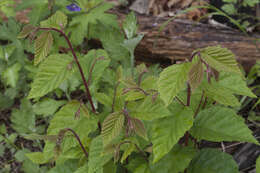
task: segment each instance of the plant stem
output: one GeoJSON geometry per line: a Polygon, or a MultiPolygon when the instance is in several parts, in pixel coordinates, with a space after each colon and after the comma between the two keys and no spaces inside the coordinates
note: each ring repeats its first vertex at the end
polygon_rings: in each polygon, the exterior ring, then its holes
{"type": "Polygon", "coordinates": [[[187,102],[186,106],[190,106],[191,94],[191,88],[189,84],[187,84],[187,102]]]}
{"type": "Polygon", "coordinates": [[[67,128],[64,130],[69,131],[74,135],[74,136],[78,142],[86,157],[87,158],[88,158],[88,154],[81,141],[79,137],[76,132],[72,129],[71,128],[67,128]]]}
{"type": "Polygon", "coordinates": [[[177,96],[175,97],[178,102],[184,106],[188,106],[186,105],[185,105],[183,101],[178,97],[177,96]]]}
{"type": "Polygon", "coordinates": [[[81,77],[83,81],[84,86],[85,86],[87,97],[90,103],[92,110],[93,113],[96,113],[96,110],[93,103],[89,88],[85,77],[81,66],[75,52],[73,47],[68,37],[63,31],[56,28],[38,28],[38,30],[50,30],[55,31],[61,34],[65,39],[66,40],[69,47],[72,53],[74,59],[78,67],[81,77]]]}
{"type": "Polygon", "coordinates": [[[194,119],[196,117],[200,109],[204,96],[204,92],[203,90],[202,94],[199,104],[194,115],[194,119]]]}
{"type": "MultiPolygon", "coordinates": [[[[191,94],[191,88],[189,84],[187,84],[187,102],[186,106],[190,106],[191,94]]],[[[185,146],[188,146],[189,136],[190,136],[188,132],[188,130],[185,134],[185,146]]]]}

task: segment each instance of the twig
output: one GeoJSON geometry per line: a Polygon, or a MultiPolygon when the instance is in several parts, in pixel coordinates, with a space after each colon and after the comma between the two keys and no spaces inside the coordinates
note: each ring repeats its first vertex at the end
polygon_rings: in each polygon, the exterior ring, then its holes
{"type": "Polygon", "coordinates": [[[175,97],[178,102],[184,106],[188,106],[185,104],[184,103],[181,99],[176,96],[177,97],[175,97]]]}
{"type": "Polygon", "coordinates": [[[204,96],[204,92],[203,90],[202,94],[199,104],[194,115],[194,119],[196,117],[200,109],[200,107],[202,103],[204,96]]]}
{"type": "Polygon", "coordinates": [[[71,128],[67,128],[63,130],[70,131],[72,133],[78,142],[86,157],[87,158],[88,158],[88,154],[81,141],[79,137],[76,132],[72,129],[71,128]]]}
{"type": "Polygon", "coordinates": [[[67,35],[61,30],[54,28],[39,28],[36,30],[50,30],[55,31],[61,34],[65,39],[66,40],[69,47],[72,53],[74,59],[78,67],[81,77],[83,81],[84,86],[85,86],[87,97],[90,103],[92,110],[93,113],[96,113],[96,110],[93,103],[89,88],[87,83],[81,66],[75,52],[69,39],[67,35]]]}

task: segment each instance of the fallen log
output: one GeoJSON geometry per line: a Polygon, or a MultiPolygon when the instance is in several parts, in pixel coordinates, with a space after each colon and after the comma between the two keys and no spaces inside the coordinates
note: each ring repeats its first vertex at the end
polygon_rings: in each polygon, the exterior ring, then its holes
{"type": "MultiPolygon", "coordinates": [[[[230,28],[218,27],[207,24],[199,23],[194,22],[182,19],[177,19],[170,22],[161,33],[158,32],[161,25],[170,18],[158,18],[150,16],[137,15],[139,26],[139,32],[146,34],[143,39],[136,49],[135,54],[137,60],[146,62],[159,63],[167,65],[178,61],[182,61],[186,58],[190,57],[191,53],[196,49],[208,46],[220,45],[229,49],[235,54],[237,59],[244,67],[248,71],[253,64],[255,64],[256,60],[260,60],[260,42],[256,43],[256,39],[260,39],[260,35],[255,34],[251,36],[247,36],[243,33],[230,28]]],[[[117,14],[121,20],[125,17],[125,14],[117,11],[117,14]]]]}

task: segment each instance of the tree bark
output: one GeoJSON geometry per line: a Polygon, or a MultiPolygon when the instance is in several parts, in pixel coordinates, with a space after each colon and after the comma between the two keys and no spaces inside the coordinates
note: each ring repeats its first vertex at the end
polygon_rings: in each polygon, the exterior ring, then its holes
{"type": "MultiPolygon", "coordinates": [[[[247,36],[243,33],[230,28],[217,27],[207,24],[198,23],[182,19],[177,19],[170,22],[161,33],[158,32],[161,25],[170,18],[157,18],[149,16],[137,15],[139,26],[139,32],[145,35],[143,39],[136,49],[135,54],[137,60],[154,63],[159,63],[168,65],[177,61],[182,61],[191,56],[192,52],[196,49],[211,46],[220,45],[229,49],[236,55],[236,59],[243,65],[247,72],[254,63],[256,60],[260,60],[260,42],[255,40],[260,38],[260,35],[247,36]]],[[[124,14],[117,11],[117,13],[121,21],[125,16],[124,14]]]]}

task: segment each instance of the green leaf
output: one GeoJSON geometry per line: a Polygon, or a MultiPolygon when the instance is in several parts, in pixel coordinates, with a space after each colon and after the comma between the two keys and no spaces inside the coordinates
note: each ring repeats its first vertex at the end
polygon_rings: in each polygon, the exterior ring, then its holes
{"type": "Polygon", "coordinates": [[[63,13],[61,11],[57,11],[56,13],[46,20],[45,20],[41,22],[40,23],[41,27],[52,28],[54,28],[62,30],[66,27],[67,23],[67,16],[63,13]]]}
{"type": "Polygon", "coordinates": [[[88,173],[88,166],[86,163],[85,165],[78,168],[74,173],[88,173]]]}
{"type": "Polygon", "coordinates": [[[199,61],[194,64],[193,64],[189,72],[188,76],[188,80],[192,90],[194,91],[201,83],[203,79],[203,77],[204,71],[202,62],[199,60],[197,60],[199,61]]]}
{"type": "Polygon", "coordinates": [[[210,84],[206,82],[205,81],[202,85],[202,87],[205,92],[206,96],[209,96],[207,97],[211,98],[221,104],[228,106],[234,106],[232,107],[240,106],[240,104],[238,100],[232,93],[229,89],[226,89],[226,88],[219,85],[215,82],[213,82],[210,84]]]}
{"type": "Polygon", "coordinates": [[[141,165],[137,165],[137,166],[133,173],[151,173],[151,172],[147,164],[143,164],[141,165]]]}
{"type": "Polygon", "coordinates": [[[250,96],[248,97],[256,98],[257,96],[253,93],[252,92],[247,86],[247,84],[245,80],[241,77],[241,75],[230,73],[220,73],[219,80],[217,83],[219,85],[226,88],[227,89],[232,93],[234,94],[241,95],[250,96]]]}
{"type": "Polygon", "coordinates": [[[76,170],[78,166],[78,160],[68,160],[70,159],[66,160],[66,162],[60,164],[56,164],[56,166],[55,167],[50,169],[47,173],[74,173],[76,170]]]}
{"type": "Polygon", "coordinates": [[[123,47],[124,37],[124,36],[120,31],[119,29],[115,28],[105,25],[100,24],[100,26],[96,28],[98,35],[98,37],[102,43],[102,45],[104,48],[109,54],[110,58],[118,61],[121,60],[121,61],[124,60],[129,57],[129,53],[128,50],[123,47]]]}
{"type": "Polygon", "coordinates": [[[21,169],[21,171],[33,173],[40,173],[44,171],[43,167],[40,168],[39,165],[38,165],[34,163],[28,159],[24,160],[26,161],[23,161],[21,169]]]}
{"type": "Polygon", "coordinates": [[[148,140],[148,138],[146,130],[142,121],[135,118],[130,118],[130,121],[133,126],[133,129],[135,133],[139,136],[145,138],[143,139],[148,140]]]}
{"type": "Polygon", "coordinates": [[[39,64],[43,59],[44,61],[44,59],[49,53],[51,49],[53,42],[53,38],[51,32],[46,32],[42,33],[40,36],[39,35],[35,41],[34,48],[35,46],[35,54],[34,63],[35,65],[39,64]]]}
{"type": "Polygon", "coordinates": [[[52,155],[50,154],[45,154],[42,152],[33,152],[31,153],[27,153],[26,156],[33,162],[39,164],[43,164],[49,161],[50,158],[51,160],[52,155]]]}
{"type": "Polygon", "coordinates": [[[35,121],[35,115],[32,110],[32,106],[29,100],[25,99],[24,98],[21,102],[21,104],[20,109],[13,109],[12,111],[11,120],[12,124],[12,128],[18,132],[19,133],[34,133],[36,132],[35,121]]]}
{"type": "Polygon", "coordinates": [[[35,98],[40,97],[45,95],[51,91],[59,87],[60,84],[68,78],[71,72],[70,71],[68,67],[71,62],[72,62],[72,58],[70,56],[63,54],[56,54],[50,56],[40,65],[39,70],[36,75],[35,79],[32,84],[32,88],[30,92],[28,97],[31,98],[35,98]]]}
{"type": "Polygon", "coordinates": [[[88,173],[103,173],[103,166],[111,159],[112,155],[104,154],[104,152],[102,138],[101,136],[98,136],[91,141],[89,155],[88,169],[88,173]]]}
{"type": "Polygon", "coordinates": [[[158,87],[160,95],[161,99],[162,98],[166,105],[169,105],[173,100],[176,95],[181,91],[185,89],[185,83],[188,79],[188,75],[190,68],[191,64],[189,63],[185,63],[181,64],[176,64],[166,68],[160,73],[160,76],[158,82],[158,87]]]}
{"type": "Polygon", "coordinates": [[[103,144],[106,145],[110,143],[113,139],[119,135],[123,127],[125,118],[122,112],[116,112],[107,116],[102,125],[102,130],[101,135],[103,139],[103,144]]]}
{"type": "Polygon", "coordinates": [[[128,144],[124,144],[128,146],[127,147],[122,156],[120,162],[122,163],[126,160],[129,155],[131,155],[132,152],[136,150],[136,147],[134,143],[130,143],[128,144]]]}
{"type": "Polygon", "coordinates": [[[256,173],[260,173],[260,156],[259,156],[256,161],[256,173]]]}
{"type": "Polygon", "coordinates": [[[232,72],[237,73],[241,75],[241,72],[238,66],[238,64],[233,53],[229,50],[227,48],[223,48],[220,46],[212,46],[199,50],[201,57],[211,68],[215,69],[220,72],[232,72]]]}
{"type": "MultiPolygon", "coordinates": [[[[93,116],[87,117],[82,107],[80,102],[76,101],[71,101],[64,106],[58,111],[50,122],[47,132],[48,135],[57,135],[62,129],[69,128],[73,129],[78,135],[82,141],[87,141],[88,137],[88,134],[93,131],[96,130],[97,126],[97,119],[93,116]],[[76,116],[79,118],[75,118],[77,112],[77,115],[79,111],[79,115],[76,116]]],[[[72,138],[72,137],[68,139],[69,140],[73,139],[72,138]]]]}
{"type": "Polygon", "coordinates": [[[153,163],[157,162],[158,161],[172,149],[172,148],[179,140],[185,133],[188,130],[192,127],[193,121],[193,112],[190,108],[186,107],[182,108],[183,107],[179,107],[179,109],[175,109],[172,113],[174,115],[161,119],[157,120],[154,124],[152,128],[152,135],[151,140],[153,144],[153,150],[154,158],[153,163]]]}
{"type": "Polygon", "coordinates": [[[190,131],[192,135],[193,136],[197,139],[199,140],[203,139],[205,140],[217,142],[226,141],[234,141],[249,142],[253,143],[258,144],[257,140],[253,137],[251,133],[252,133],[244,122],[243,118],[237,115],[235,111],[231,109],[219,106],[215,106],[204,110],[199,113],[196,118],[194,122],[194,124],[191,130],[190,131]]]}
{"type": "Polygon", "coordinates": [[[134,51],[139,42],[141,41],[144,35],[140,34],[139,35],[133,38],[126,40],[125,39],[122,45],[130,52],[130,54],[134,54],[134,51]]]}
{"type": "Polygon", "coordinates": [[[147,96],[141,103],[139,102],[135,103],[133,108],[129,107],[130,111],[129,112],[131,116],[142,120],[152,120],[168,116],[170,115],[170,113],[163,103],[159,98],[154,98],[151,96],[147,96]]]}
{"type": "Polygon", "coordinates": [[[93,26],[99,22],[108,25],[109,27],[113,27],[118,28],[117,16],[113,15],[114,14],[109,14],[105,12],[114,6],[110,3],[105,2],[101,4],[103,5],[99,5],[87,12],[88,13],[83,13],[72,18],[72,22],[71,20],[70,25],[69,31],[73,33],[72,34],[70,38],[73,40],[73,44],[77,44],[81,43],[82,40],[83,42],[84,37],[92,38],[93,37],[99,37],[99,36],[96,32],[96,28],[93,26]],[[76,30],[77,32],[74,31],[76,30]],[[81,40],[79,41],[76,40],[81,40]]]}
{"type": "Polygon", "coordinates": [[[190,147],[183,147],[177,144],[176,144],[170,152],[161,159],[161,160],[154,164],[150,164],[151,172],[152,173],[176,173],[183,172],[188,166],[195,155],[196,154],[196,150],[194,148],[190,147]]]}
{"type": "Polygon", "coordinates": [[[92,50],[88,52],[88,54],[83,57],[79,58],[81,59],[79,60],[83,70],[84,74],[88,75],[86,77],[86,78],[89,82],[92,86],[93,85],[97,84],[105,71],[105,69],[109,66],[110,62],[110,60],[106,51],[102,49],[98,49],[96,50],[92,49],[92,50]]]}
{"type": "Polygon", "coordinates": [[[17,63],[15,64],[10,67],[9,67],[3,71],[2,75],[3,79],[6,84],[7,85],[13,87],[13,88],[16,87],[19,77],[19,71],[20,71],[22,67],[21,64],[17,63]]]}
{"type": "Polygon", "coordinates": [[[123,23],[123,28],[126,35],[128,39],[129,39],[133,38],[136,34],[138,26],[137,24],[137,20],[135,15],[134,12],[129,13],[126,17],[126,18],[123,23]]]}
{"type": "Polygon", "coordinates": [[[5,46],[1,46],[0,51],[0,59],[2,59],[6,61],[8,61],[11,55],[15,52],[16,46],[15,44],[9,44],[5,46]]]}
{"type": "Polygon", "coordinates": [[[235,8],[234,4],[225,4],[220,8],[228,14],[231,15],[235,15],[237,13],[237,9],[235,8]]]}
{"type": "Polygon", "coordinates": [[[66,101],[57,101],[53,99],[49,98],[47,98],[40,101],[33,105],[33,110],[35,114],[40,115],[49,116],[54,114],[58,109],[58,108],[66,103],[66,101]]]}
{"type": "Polygon", "coordinates": [[[22,39],[20,38],[24,38],[31,34],[33,32],[35,32],[33,31],[37,28],[29,24],[25,26],[24,26],[22,30],[17,37],[17,38],[22,39]]]}
{"type": "Polygon", "coordinates": [[[188,169],[187,173],[234,173],[239,173],[238,167],[236,163],[233,159],[231,155],[227,154],[216,149],[202,149],[196,156],[192,161],[188,169]]]}

